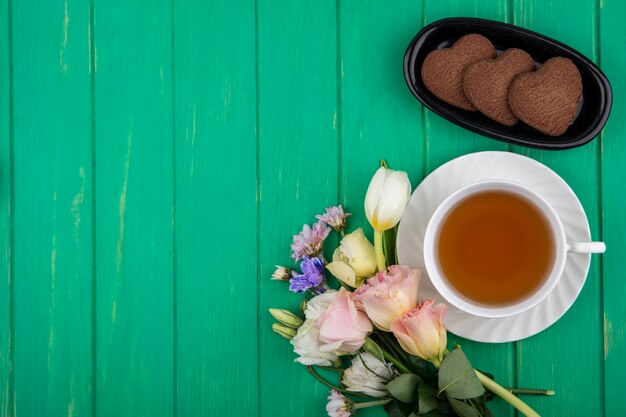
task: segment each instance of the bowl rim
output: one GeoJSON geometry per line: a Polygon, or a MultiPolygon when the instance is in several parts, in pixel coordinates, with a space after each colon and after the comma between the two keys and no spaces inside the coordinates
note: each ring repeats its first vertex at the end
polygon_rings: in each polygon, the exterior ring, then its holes
{"type": "Polygon", "coordinates": [[[424,106],[445,119],[476,134],[508,143],[536,149],[557,150],[569,149],[581,146],[591,141],[600,134],[608,120],[612,105],[612,90],[609,80],[597,65],[584,55],[575,49],[563,43],[541,34],[512,24],[487,19],[468,17],[450,17],[437,20],[423,27],[413,38],[409,44],[404,55],[403,66],[405,81],[410,91],[424,106]],[[504,134],[487,129],[480,123],[476,123],[466,118],[455,117],[444,110],[450,105],[437,101],[419,91],[414,83],[416,61],[417,55],[426,38],[442,26],[473,25],[479,28],[501,28],[540,40],[560,50],[564,50],[583,62],[599,88],[601,108],[600,112],[586,130],[580,135],[569,141],[554,142],[546,135],[546,141],[535,141],[504,134]]]}

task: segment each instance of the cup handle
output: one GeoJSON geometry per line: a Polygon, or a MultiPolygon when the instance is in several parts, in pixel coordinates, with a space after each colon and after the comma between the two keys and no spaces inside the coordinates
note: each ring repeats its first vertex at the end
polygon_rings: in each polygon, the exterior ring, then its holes
{"type": "Polygon", "coordinates": [[[606,250],[606,246],[604,242],[569,242],[566,244],[567,252],[574,253],[604,253],[606,250]]]}

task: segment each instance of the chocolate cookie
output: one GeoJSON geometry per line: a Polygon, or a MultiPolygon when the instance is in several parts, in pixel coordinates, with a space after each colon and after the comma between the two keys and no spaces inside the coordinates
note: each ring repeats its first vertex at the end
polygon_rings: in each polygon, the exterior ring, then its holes
{"type": "Polygon", "coordinates": [[[462,37],[449,48],[438,49],[429,53],[424,61],[421,70],[422,80],[429,91],[444,102],[463,109],[472,111],[476,110],[467,99],[463,91],[462,81],[463,71],[468,65],[477,60],[496,57],[496,49],[489,40],[480,34],[469,34],[462,37]]]}
{"type": "Polygon", "coordinates": [[[508,101],[511,109],[516,116],[525,123],[545,134],[552,136],[558,136],[564,133],[573,122],[576,116],[576,112],[582,97],[582,85],[581,76],[577,68],[569,58],[555,57],[547,61],[535,72],[519,75],[512,81],[508,94],[508,101]]]}
{"type": "Polygon", "coordinates": [[[507,97],[511,81],[518,75],[535,69],[533,58],[522,49],[512,48],[507,50],[495,59],[487,59],[474,62],[465,69],[463,76],[463,87],[465,95],[471,104],[477,109],[488,117],[504,125],[513,126],[518,122],[518,118],[513,114],[509,106],[507,97]]]}

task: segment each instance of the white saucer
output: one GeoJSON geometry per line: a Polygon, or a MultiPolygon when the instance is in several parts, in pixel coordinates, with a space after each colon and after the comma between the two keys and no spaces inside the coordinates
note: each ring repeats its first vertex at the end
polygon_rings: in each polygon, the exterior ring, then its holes
{"type": "MultiPolygon", "coordinates": [[[[438,205],[451,193],[468,184],[478,181],[492,179],[513,181],[528,187],[544,197],[553,207],[562,221],[568,241],[591,241],[589,225],[583,208],[573,191],[555,172],[535,160],[517,154],[504,152],[479,152],[459,157],[444,164],[425,178],[413,193],[399,226],[397,242],[398,263],[422,270],[419,293],[419,299],[434,298],[439,302],[445,302],[433,286],[425,270],[423,255],[423,242],[427,224],[438,205]]],[[[591,254],[568,254],[564,272],[555,289],[538,305],[523,313],[510,317],[490,319],[476,316],[460,311],[448,303],[445,324],[450,332],[465,338],[482,342],[509,342],[526,338],[542,331],[557,321],[572,305],[583,287],[590,264],[591,254]]]]}

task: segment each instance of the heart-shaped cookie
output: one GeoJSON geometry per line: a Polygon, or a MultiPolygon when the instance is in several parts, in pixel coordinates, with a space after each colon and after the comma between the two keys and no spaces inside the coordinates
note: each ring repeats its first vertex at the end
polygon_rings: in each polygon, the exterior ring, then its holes
{"type": "Polygon", "coordinates": [[[512,81],[508,94],[508,100],[510,108],[517,117],[525,123],[545,134],[552,136],[558,136],[564,133],[573,122],[576,116],[576,112],[582,97],[582,85],[581,76],[577,68],[569,58],[556,57],[548,60],[535,72],[519,75],[512,81]]]}
{"type": "Polygon", "coordinates": [[[496,54],[495,46],[484,36],[477,34],[469,34],[460,38],[449,48],[438,49],[429,53],[425,59],[421,69],[422,79],[427,89],[438,98],[451,105],[467,110],[476,111],[474,107],[466,98],[462,87],[463,70],[470,64],[475,61],[488,58],[494,58],[496,54]]]}
{"type": "Polygon", "coordinates": [[[508,91],[511,83],[516,76],[535,69],[533,58],[523,50],[515,48],[510,48],[494,59],[487,59],[474,62],[465,69],[463,76],[463,88],[466,96],[473,106],[488,117],[504,125],[513,126],[518,122],[518,118],[512,113],[508,103],[508,91]]]}

